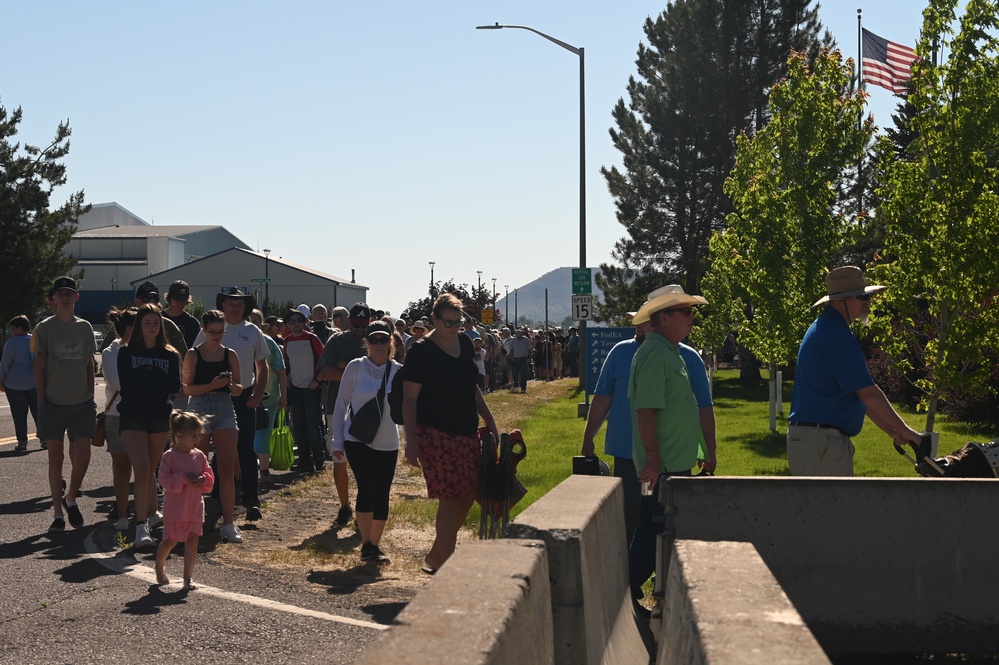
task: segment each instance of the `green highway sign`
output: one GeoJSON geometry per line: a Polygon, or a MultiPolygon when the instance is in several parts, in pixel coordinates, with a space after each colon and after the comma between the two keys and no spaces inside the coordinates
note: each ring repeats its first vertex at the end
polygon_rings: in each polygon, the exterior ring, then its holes
{"type": "Polygon", "coordinates": [[[574,268],[572,271],[572,294],[592,294],[592,268],[574,268]]]}
{"type": "Polygon", "coordinates": [[[271,278],[267,277],[269,278],[250,278],[251,283],[252,282],[257,282],[266,283],[271,281],[271,278]]]}

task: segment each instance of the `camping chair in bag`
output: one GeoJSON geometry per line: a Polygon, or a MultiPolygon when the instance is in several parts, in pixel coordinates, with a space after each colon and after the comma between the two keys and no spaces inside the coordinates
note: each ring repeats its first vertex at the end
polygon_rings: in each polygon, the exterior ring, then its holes
{"type": "Polygon", "coordinates": [[[486,428],[481,428],[479,432],[482,452],[478,494],[477,498],[481,511],[479,535],[480,539],[494,539],[500,537],[509,521],[510,508],[526,495],[526,490],[516,475],[517,466],[527,455],[527,449],[520,430],[514,430],[508,434],[503,432],[498,448],[494,438],[486,428]]]}

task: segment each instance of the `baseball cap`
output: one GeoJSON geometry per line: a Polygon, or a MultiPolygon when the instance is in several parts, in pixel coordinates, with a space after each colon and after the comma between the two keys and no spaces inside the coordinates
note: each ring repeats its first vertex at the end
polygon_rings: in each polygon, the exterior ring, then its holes
{"type": "Polygon", "coordinates": [[[306,319],[310,318],[311,313],[311,308],[304,303],[299,305],[295,309],[306,319]]]}
{"type": "Polygon", "coordinates": [[[73,278],[66,276],[60,276],[53,282],[52,293],[61,290],[70,290],[77,293],[77,286],[76,282],[73,278]]]}
{"type": "Polygon", "coordinates": [[[367,325],[371,320],[371,312],[366,303],[358,302],[352,306],[349,312],[349,318],[351,326],[367,325]]]}
{"type": "Polygon", "coordinates": [[[150,281],[147,281],[137,287],[135,294],[135,299],[145,301],[151,299],[151,297],[155,296],[156,300],[159,301],[160,294],[157,285],[150,281]]]}
{"type": "Polygon", "coordinates": [[[192,300],[188,283],[182,280],[172,282],[168,290],[167,299],[185,302],[191,302],[192,300]]]}
{"type": "Polygon", "coordinates": [[[371,322],[368,326],[365,336],[370,338],[375,335],[380,335],[392,336],[392,331],[386,322],[380,320],[376,320],[371,322]]]}

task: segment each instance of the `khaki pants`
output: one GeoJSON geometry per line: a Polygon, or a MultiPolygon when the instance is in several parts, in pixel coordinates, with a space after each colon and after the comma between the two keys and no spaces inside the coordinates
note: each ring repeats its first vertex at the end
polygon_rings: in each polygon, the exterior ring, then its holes
{"type": "Polygon", "coordinates": [[[793,425],[788,428],[787,441],[788,459],[791,475],[796,476],[854,476],[853,457],[855,448],[849,437],[835,429],[793,425]]]}

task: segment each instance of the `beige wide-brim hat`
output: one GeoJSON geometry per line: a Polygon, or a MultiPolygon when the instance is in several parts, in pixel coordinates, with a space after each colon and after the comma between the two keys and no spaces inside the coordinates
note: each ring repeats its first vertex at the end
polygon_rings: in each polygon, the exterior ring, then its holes
{"type": "Polygon", "coordinates": [[[886,289],[885,285],[868,285],[861,269],[855,266],[844,266],[831,270],[827,276],[827,288],[828,294],[814,303],[812,307],[817,307],[834,299],[843,299],[866,294],[876,293],[886,289]]]}
{"type": "Polygon", "coordinates": [[[652,313],[668,308],[689,305],[705,305],[709,302],[701,296],[686,294],[681,285],[673,284],[659,288],[648,294],[647,300],[632,317],[632,325],[636,326],[649,321],[652,313]]]}

